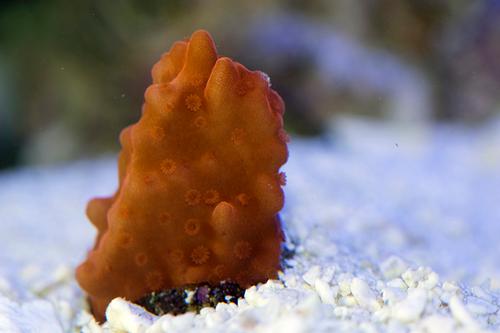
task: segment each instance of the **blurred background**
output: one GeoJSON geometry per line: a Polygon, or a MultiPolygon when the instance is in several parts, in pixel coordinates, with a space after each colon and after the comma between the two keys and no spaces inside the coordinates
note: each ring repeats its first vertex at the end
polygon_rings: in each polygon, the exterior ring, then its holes
{"type": "Polygon", "coordinates": [[[236,59],[251,69],[259,69],[270,75],[273,86],[285,99],[287,105],[286,128],[295,135],[320,136],[340,115],[351,114],[388,121],[425,125],[437,122],[458,122],[472,127],[489,121],[500,111],[500,0],[471,1],[459,0],[372,0],[362,1],[340,0],[277,0],[153,1],[125,0],[110,1],[90,0],[70,1],[60,0],[0,1],[0,168],[52,163],[95,156],[118,151],[118,134],[123,127],[138,120],[145,88],[150,84],[150,68],[175,40],[186,38],[196,29],[205,28],[213,34],[220,53],[236,59]]]}

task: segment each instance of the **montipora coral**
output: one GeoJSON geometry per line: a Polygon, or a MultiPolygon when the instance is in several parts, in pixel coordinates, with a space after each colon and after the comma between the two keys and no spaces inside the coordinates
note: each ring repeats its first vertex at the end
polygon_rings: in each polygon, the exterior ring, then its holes
{"type": "Polygon", "coordinates": [[[266,75],[258,71],[251,71],[228,58],[218,56],[211,36],[205,31],[196,31],[189,40],[176,42],[152,69],[153,84],[146,90],[141,119],[121,132],[120,139],[122,147],[118,162],[119,188],[112,197],[92,199],[88,204],[87,215],[98,231],[95,245],[76,272],[78,282],[88,294],[94,314],[98,320],[103,320],[106,307],[113,298],[122,297],[134,301],[151,291],[206,282],[233,281],[244,287],[276,277],[281,264],[279,260],[283,235],[278,214],[284,203],[282,187],[286,178],[278,169],[287,161],[287,135],[283,129],[284,102],[272,88],[266,75]]]}

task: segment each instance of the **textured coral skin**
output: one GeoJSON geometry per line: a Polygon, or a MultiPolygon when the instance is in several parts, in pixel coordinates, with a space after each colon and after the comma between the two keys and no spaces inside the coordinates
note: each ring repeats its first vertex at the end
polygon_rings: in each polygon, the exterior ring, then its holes
{"type": "Polygon", "coordinates": [[[147,88],[140,121],[122,131],[120,139],[123,148],[118,159],[119,187],[113,197],[92,199],[88,204],[87,215],[98,231],[95,245],[76,272],[78,282],[88,294],[95,317],[102,322],[107,304],[117,296],[135,300],[148,292],[202,282],[217,283],[223,280],[231,280],[245,287],[277,276],[283,235],[278,214],[284,200],[282,189],[285,179],[279,169],[287,160],[287,136],[283,129],[284,103],[261,72],[249,70],[228,58],[217,56],[213,41],[207,31],[195,31],[188,41],[176,42],[152,69],[153,84],[147,88]]]}

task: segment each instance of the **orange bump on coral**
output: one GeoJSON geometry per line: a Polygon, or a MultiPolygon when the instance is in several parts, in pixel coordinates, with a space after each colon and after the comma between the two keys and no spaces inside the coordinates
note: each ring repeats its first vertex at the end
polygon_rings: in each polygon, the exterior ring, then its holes
{"type": "Polygon", "coordinates": [[[153,84],[146,90],[140,121],[122,130],[120,137],[122,148],[118,161],[119,188],[112,197],[92,199],[87,206],[87,215],[97,229],[96,243],[90,251],[87,260],[78,267],[76,274],[79,283],[89,296],[93,313],[99,321],[103,321],[107,304],[116,296],[135,301],[148,292],[166,288],[183,287],[185,283],[232,281],[244,287],[276,277],[283,238],[278,213],[282,207],[285,178],[279,169],[286,160],[288,136],[283,128],[284,103],[261,72],[249,70],[231,59],[217,55],[214,43],[207,31],[199,30],[188,40],[174,43],[169,52],[165,53],[152,69],[153,84]]]}
{"type": "Polygon", "coordinates": [[[211,221],[213,230],[222,236],[227,236],[232,234],[237,228],[235,225],[238,218],[234,206],[227,202],[222,201],[218,204],[212,212],[211,221]]]}

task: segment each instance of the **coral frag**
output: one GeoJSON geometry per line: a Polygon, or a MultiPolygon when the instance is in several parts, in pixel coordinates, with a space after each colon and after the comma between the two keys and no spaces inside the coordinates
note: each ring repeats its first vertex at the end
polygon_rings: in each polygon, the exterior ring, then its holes
{"type": "Polygon", "coordinates": [[[153,83],[146,91],[141,120],[121,132],[120,141],[123,148],[119,157],[119,189],[111,198],[97,198],[90,201],[86,213],[98,231],[95,245],[77,271],[77,280],[89,296],[94,314],[98,320],[103,320],[106,305],[117,296],[136,301],[148,292],[206,282],[216,284],[224,280],[235,282],[244,287],[276,277],[279,266],[281,244],[283,237],[278,214],[284,203],[282,188],[286,179],[279,169],[287,160],[287,136],[283,129],[284,104],[279,95],[272,89],[264,73],[252,71],[226,57],[218,57],[211,36],[206,31],[196,31],[188,41],[176,42],[152,69],[153,83]]]}

